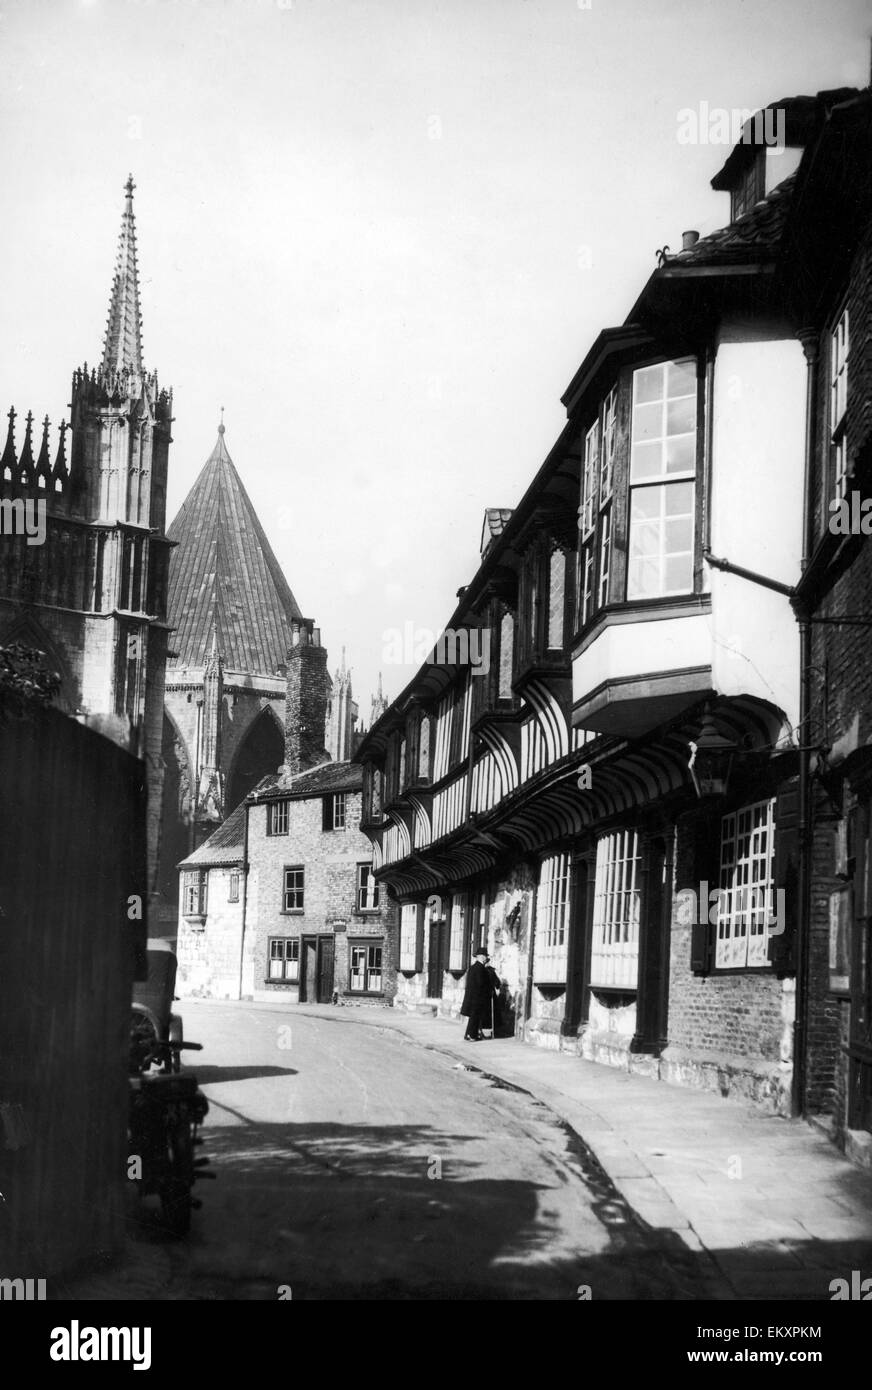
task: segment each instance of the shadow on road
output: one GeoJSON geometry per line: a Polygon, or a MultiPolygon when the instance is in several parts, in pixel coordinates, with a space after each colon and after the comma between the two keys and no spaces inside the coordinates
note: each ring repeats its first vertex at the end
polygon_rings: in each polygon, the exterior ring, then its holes
{"type": "Polygon", "coordinates": [[[226,1082],[239,1082],[248,1080],[281,1076],[293,1076],[298,1074],[297,1069],[270,1065],[234,1066],[194,1065],[185,1069],[195,1075],[200,1086],[226,1082]]]}

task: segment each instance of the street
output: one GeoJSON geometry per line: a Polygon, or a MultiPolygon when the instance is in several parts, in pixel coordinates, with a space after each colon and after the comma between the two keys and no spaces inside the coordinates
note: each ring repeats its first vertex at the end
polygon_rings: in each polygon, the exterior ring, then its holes
{"type": "Polygon", "coordinates": [[[539,1100],[485,1078],[487,1044],[469,1045],[469,1069],[380,1025],[378,1011],[182,1001],[186,1038],[203,1043],[203,1053],[189,1055],[211,1106],[202,1132],[216,1181],[196,1185],[203,1202],[186,1240],[174,1241],[140,1214],[131,1223],[123,1261],[56,1289],[56,1297],[80,1299],[338,1299],[573,1300],[587,1295],[600,1299],[678,1299],[705,1296],[706,1271],[690,1251],[658,1243],[633,1214],[576,1135],[539,1100]]]}

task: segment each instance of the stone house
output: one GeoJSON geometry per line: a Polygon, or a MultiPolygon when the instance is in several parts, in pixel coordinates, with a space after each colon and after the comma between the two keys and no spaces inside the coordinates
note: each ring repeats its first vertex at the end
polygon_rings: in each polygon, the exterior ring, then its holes
{"type": "Polygon", "coordinates": [[[329,761],[323,748],[325,724],[329,724],[325,681],[326,653],[306,622],[292,622],[293,644],[288,654],[285,711],[285,760],[278,772],[266,777],[195,852],[180,863],[181,885],[177,947],[180,995],[323,1003],[352,1001],[388,1005],[395,990],[396,907],[373,879],[371,842],[360,829],[362,769],[347,760],[329,761]]]}

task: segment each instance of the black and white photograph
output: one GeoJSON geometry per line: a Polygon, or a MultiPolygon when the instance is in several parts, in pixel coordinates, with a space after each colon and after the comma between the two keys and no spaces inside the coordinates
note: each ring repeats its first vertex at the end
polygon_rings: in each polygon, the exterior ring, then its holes
{"type": "MultiPolygon", "coordinates": [[[[573,1302],[576,1336],[633,1369],[715,1363],[863,1365],[869,1320],[830,1305],[872,1299],[872,16],[863,0],[96,0],[0,0],[0,1284],[4,1344],[49,1376],[167,1372],[217,1370],[260,1333],[264,1352],[314,1329],[300,1303],[573,1302]]],[[[367,1312],[345,1332],[355,1359],[376,1337],[367,1312]]],[[[506,1327],[485,1333],[501,1373],[513,1357],[506,1327]]]]}

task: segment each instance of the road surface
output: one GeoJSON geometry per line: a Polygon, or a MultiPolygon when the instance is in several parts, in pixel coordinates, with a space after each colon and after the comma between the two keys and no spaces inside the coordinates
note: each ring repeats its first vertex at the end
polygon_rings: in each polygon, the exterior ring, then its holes
{"type": "Polygon", "coordinates": [[[564,1300],[591,1299],[679,1299],[703,1296],[696,1258],[682,1247],[664,1249],[630,1211],[579,1139],[543,1103],[485,1077],[487,1044],[469,1045],[469,1067],[379,1024],[379,1011],[183,1001],[185,1036],[205,1045],[191,1063],[211,1106],[202,1134],[217,1180],[196,1185],[203,1202],[186,1240],[175,1241],[152,1225],[148,1206],[131,1225],[124,1261],[57,1289],[62,1298],[183,1299],[564,1300]]]}

